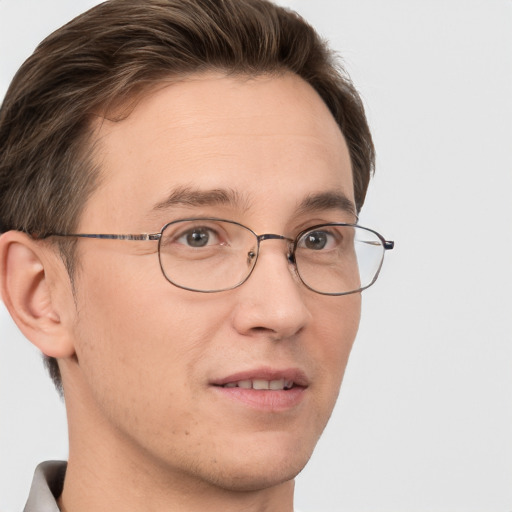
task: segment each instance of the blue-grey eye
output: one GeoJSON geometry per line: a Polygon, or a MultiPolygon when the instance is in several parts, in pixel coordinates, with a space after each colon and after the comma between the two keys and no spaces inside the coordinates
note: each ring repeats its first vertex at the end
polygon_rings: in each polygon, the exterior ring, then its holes
{"type": "Polygon", "coordinates": [[[306,234],[301,242],[301,243],[305,248],[313,250],[320,250],[324,249],[327,245],[329,241],[330,234],[324,231],[313,231],[306,234]]]}
{"type": "Polygon", "coordinates": [[[217,243],[215,234],[210,229],[206,228],[194,228],[187,231],[180,236],[177,241],[187,246],[194,248],[199,248],[204,247],[213,243],[217,243]]]}

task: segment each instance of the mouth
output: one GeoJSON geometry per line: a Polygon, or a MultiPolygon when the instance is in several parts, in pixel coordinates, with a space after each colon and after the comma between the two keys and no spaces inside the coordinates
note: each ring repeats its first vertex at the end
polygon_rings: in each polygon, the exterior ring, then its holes
{"type": "Polygon", "coordinates": [[[297,368],[279,369],[274,369],[266,367],[239,372],[211,382],[212,385],[224,388],[236,388],[260,390],[273,390],[278,391],[289,390],[296,387],[305,388],[309,386],[309,381],[305,373],[297,368]]]}
{"type": "Polygon", "coordinates": [[[305,392],[309,385],[309,381],[303,372],[297,369],[283,370],[259,369],[235,374],[211,383],[214,389],[223,396],[248,407],[275,412],[292,409],[297,406],[304,400],[305,392]]]}

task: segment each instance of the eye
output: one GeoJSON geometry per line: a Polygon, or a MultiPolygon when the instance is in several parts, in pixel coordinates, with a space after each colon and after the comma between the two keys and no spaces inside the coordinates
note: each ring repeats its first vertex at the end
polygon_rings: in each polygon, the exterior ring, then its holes
{"type": "Polygon", "coordinates": [[[212,229],[204,227],[196,227],[186,231],[176,238],[176,242],[193,248],[200,248],[215,244],[219,244],[219,239],[216,233],[212,229]]]}
{"type": "Polygon", "coordinates": [[[311,231],[305,234],[298,243],[298,247],[318,251],[326,249],[330,249],[336,246],[336,241],[335,236],[331,233],[327,231],[314,230],[316,231],[311,231]]]}

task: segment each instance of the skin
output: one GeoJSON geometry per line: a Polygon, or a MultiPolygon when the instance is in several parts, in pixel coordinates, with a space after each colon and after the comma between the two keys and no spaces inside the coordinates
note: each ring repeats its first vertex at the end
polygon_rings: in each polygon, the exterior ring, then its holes
{"type": "MultiPolygon", "coordinates": [[[[306,289],[285,257],[287,244],[280,240],[264,240],[257,266],[248,281],[234,290],[210,294],[186,291],[167,283],[158,265],[157,242],[80,240],[74,298],[63,266],[53,250],[18,233],[4,236],[0,244],[5,302],[25,334],[46,353],[58,357],[64,383],[70,438],[69,464],[60,508],[69,511],[259,511],[293,511],[293,478],[305,466],[334,406],[360,318],[360,294],[337,297],[322,296],[306,289]],[[298,369],[307,380],[298,403],[282,410],[250,405],[219,391],[212,383],[231,375],[263,369],[298,369]],[[26,289],[15,295],[13,289],[26,289]]],[[[101,185],[88,202],[80,222],[79,233],[155,233],[168,221],[189,216],[214,216],[238,221],[258,233],[275,233],[293,237],[307,226],[324,222],[354,222],[354,215],[340,207],[297,208],[310,194],[335,193],[354,201],[350,157],[342,134],[322,100],[310,86],[294,75],[250,78],[207,74],[160,86],[142,99],[128,118],[120,122],[105,121],[94,126],[97,141],[95,158],[102,171],[101,185]],[[233,190],[239,201],[196,205],[176,204],[154,209],[176,189],[205,191],[215,189],[233,190]]]]}

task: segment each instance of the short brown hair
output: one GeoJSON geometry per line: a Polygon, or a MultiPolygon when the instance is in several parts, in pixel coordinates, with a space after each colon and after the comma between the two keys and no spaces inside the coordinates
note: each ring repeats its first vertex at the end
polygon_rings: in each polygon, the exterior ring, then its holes
{"type": "MultiPolygon", "coordinates": [[[[213,70],[237,74],[253,75],[291,71],[309,83],[324,100],[344,135],[351,156],[356,206],[359,211],[364,201],[369,180],[374,167],[374,147],[361,100],[346,73],[337,63],[324,41],[298,14],[263,0],[109,0],[84,13],[46,38],[22,66],[12,81],[0,110],[0,233],[10,230],[18,230],[30,233],[73,232],[86,201],[97,185],[99,170],[94,168],[88,155],[92,152],[90,137],[92,117],[121,105],[159,81],[169,77],[213,70]]],[[[57,388],[61,390],[60,373],[55,359],[47,359],[47,365],[57,388]]],[[[59,245],[72,279],[74,259],[69,248],[59,245]]]]}

